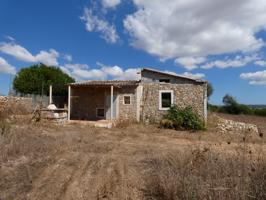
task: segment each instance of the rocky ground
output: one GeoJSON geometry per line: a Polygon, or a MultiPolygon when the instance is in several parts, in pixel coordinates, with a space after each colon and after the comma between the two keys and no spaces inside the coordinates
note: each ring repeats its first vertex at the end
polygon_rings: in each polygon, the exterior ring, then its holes
{"type": "MultiPolygon", "coordinates": [[[[0,137],[0,200],[28,199],[44,200],[62,199],[66,200],[93,199],[248,199],[252,197],[259,199],[263,199],[266,192],[261,190],[266,182],[261,174],[265,172],[266,162],[264,156],[266,152],[265,138],[261,135],[255,133],[251,134],[239,134],[219,132],[215,124],[216,116],[210,122],[208,130],[197,132],[185,132],[159,129],[156,125],[145,126],[136,124],[110,129],[93,128],[85,125],[72,125],[58,126],[45,123],[31,123],[27,120],[18,120],[11,124],[0,137]]],[[[257,124],[261,133],[265,131],[266,118],[254,118],[247,119],[239,117],[240,121],[244,121],[257,124]]],[[[230,116],[222,116],[228,119],[235,118],[230,116]]]]}

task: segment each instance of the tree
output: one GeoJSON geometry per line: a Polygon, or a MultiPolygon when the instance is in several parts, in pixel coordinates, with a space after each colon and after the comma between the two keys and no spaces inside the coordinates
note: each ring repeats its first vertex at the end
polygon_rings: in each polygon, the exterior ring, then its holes
{"type": "Polygon", "coordinates": [[[15,77],[13,84],[15,91],[24,94],[39,94],[39,95],[43,94],[48,95],[49,93],[49,85],[54,85],[59,87],[53,87],[53,94],[58,95],[63,95],[67,94],[67,90],[64,86],[68,83],[71,83],[76,81],[71,77],[65,73],[59,68],[57,67],[47,66],[43,64],[37,64],[20,70],[15,77]]]}
{"type": "Polygon", "coordinates": [[[207,85],[207,96],[208,98],[212,95],[214,90],[212,85],[213,84],[209,83],[207,85]]]}
{"type": "Polygon", "coordinates": [[[253,114],[253,112],[251,108],[246,105],[242,104],[239,104],[234,97],[230,96],[231,95],[226,94],[223,98],[224,107],[223,108],[227,113],[232,114],[253,114]]]}
{"type": "Polygon", "coordinates": [[[227,94],[223,97],[223,102],[225,106],[234,106],[238,104],[235,98],[227,94]]]}

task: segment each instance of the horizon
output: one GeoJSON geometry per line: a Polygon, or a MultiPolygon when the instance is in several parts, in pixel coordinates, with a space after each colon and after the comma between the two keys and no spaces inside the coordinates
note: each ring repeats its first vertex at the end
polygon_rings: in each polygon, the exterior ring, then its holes
{"type": "Polygon", "coordinates": [[[246,1],[228,1],[218,0],[214,2],[210,0],[199,2],[195,0],[185,1],[170,0],[166,2],[162,0],[149,1],[141,0],[102,0],[98,1],[92,0],[70,0],[63,3],[50,0],[44,1],[25,0],[27,1],[3,0],[0,7],[0,94],[8,94],[11,78],[23,68],[40,63],[57,67],[77,80],[119,80],[136,79],[138,70],[144,66],[165,72],[177,74],[204,79],[212,84],[214,92],[210,99],[210,103],[221,106],[223,95],[229,94],[235,97],[238,102],[248,105],[266,105],[266,17],[265,12],[266,2],[262,0],[246,1]]]}

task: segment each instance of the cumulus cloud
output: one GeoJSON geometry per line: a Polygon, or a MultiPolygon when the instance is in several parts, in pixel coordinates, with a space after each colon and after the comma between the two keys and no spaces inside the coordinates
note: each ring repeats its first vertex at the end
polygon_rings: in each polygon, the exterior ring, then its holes
{"type": "Polygon", "coordinates": [[[185,76],[195,79],[201,79],[205,77],[205,74],[201,73],[195,73],[185,72],[181,75],[185,76]]]}
{"type": "Polygon", "coordinates": [[[137,10],[135,13],[128,15],[124,21],[124,28],[128,31],[132,38],[132,45],[149,53],[158,56],[162,59],[185,57],[204,57],[210,55],[218,55],[226,53],[239,52],[248,52],[260,49],[264,44],[263,40],[255,37],[255,34],[260,30],[265,28],[266,15],[265,10],[266,4],[266,0],[255,0],[251,1],[247,0],[215,0],[217,1],[209,0],[200,1],[196,0],[155,0],[151,1],[143,0],[133,0],[137,10]]]}
{"type": "Polygon", "coordinates": [[[176,75],[184,76],[189,78],[196,79],[200,79],[205,77],[205,74],[201,73],[197,73],[185,72],[181,74],[176,73],[176,72],[165,70],[164,72],[169,74],[176,75]]]}
{"type": "Polygon", "coordinates": [[[179,64],[186,68],[188,70],[192,70],[198,68],[198,66],[197,65],[202,63],[206,61],[206,58],[204,57],[181,57],[175,60],[176,65],[177,64],[179,64]]]}
{"type": "Polygon", "coordinates": [[[36,55],[35,56],[30,53],[27,49],[15,43],[11,42],[9,43],[1,43],[0,46],[0,50],[1,52],[12,56],[17,59],[21,61],[28,62],[41,62],[47,65],[51,65],[58,66],[58,62],[57,59],[59,56],[59,54],[56,50],[52,49],[48,50],[50,51],[41,51],[36,55]]]}
{"type": "Polygon", "coordinates": [[[16,68],[8,63],[4,58],[0,57],[0,73],[13,74],[13,76],[16,72],[16,68]]]}
{"type": "Polygon", "coordinates": [[[250,63],[259,59],[259,58],[255,53],[254,55],[246,56],[241,56],[239,55],[237,56],[233,59],[217,60],[210,62],[207,63],[201,66],[202,69],[210,69],[215,67],[223,69],[225,68],[232,67],[241,67],[245,66],[250,63]]]}
{"type": "Polygon", "coordinates": [[[252,72],[246,73],[242,73],[240,76],[241,79],[244,79],[249,81],[249,84],[254,85],[266,85],[266,70],[262,71],[252,72]]]}
{"type": "Polygon", "coordinates": [[[102,4],[104,8],[114,8],[121,3],[121,0],[102,0],[102,4]]]}
{"type": "Polygon", "coordinates": [[[264,60],[259,60],[255,62],[255,64],[260,66],[265,67],[266,65],[266,61],[264,60]]]}
{"type": "Polygon", "coordinates": [[[66,61],[71,62],[73,59],[71,55],[69,54],[64,54],[63,57],[66,61]]]}
{"type": "Polygon", "coordinates": [[[98,62],[98,64],[97,62],[98,68],[89,68],[89,66],[85,64],[67,64],[63,66],[60,67],[64,72],[74,77],[78,80],[104,80],[108,79],[113,80],[139,80],[140,76],[138,72],[140,72],[141,68],[131,68],[124,70],[120,67],[116,65],[114,66],[108,66],[98,62]]]}
{"type": "Polygon", "coordinates": [[[84,12],[82,18],[81,16],[81,20],[85,22],[86,30],[89,32],[95,31],[99,33],[101,38],[102,38],[107,42],[112,44],[116,43],[119,39],[116,29],[114,25],[109,24],[109,22],[103,19],[100,19],[99,16],[93,14],[93,13],[92,9],[86,8],[84,8],[84,12]]]}

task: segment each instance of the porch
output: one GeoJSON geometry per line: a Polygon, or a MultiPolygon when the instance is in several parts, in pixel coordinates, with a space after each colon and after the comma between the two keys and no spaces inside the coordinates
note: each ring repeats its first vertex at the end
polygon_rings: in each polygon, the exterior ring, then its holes
{"type": "Polygon", "coordinates": [[[91,124],[97,127],[101,127],[112,126],[115,120],[119,118],[119,104],[119,96],[122,87],[134,86],[134,89],[138,83],[137,81],[87,81],[89,82],[76,83],[70,84],[68,88],[68,119],[70,122],[75,121],[79,122],[86,121],[87,124],[91,124]]]}

